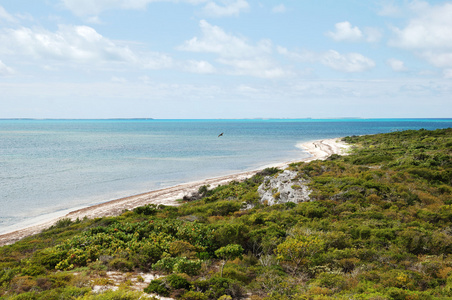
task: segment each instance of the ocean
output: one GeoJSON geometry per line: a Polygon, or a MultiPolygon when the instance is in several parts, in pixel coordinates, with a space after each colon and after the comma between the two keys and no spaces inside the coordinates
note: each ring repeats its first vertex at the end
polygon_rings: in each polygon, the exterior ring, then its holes
{"type": "Polygon", "coordinates": [[[379,133],[411,129],[435,129],[452,127],[452,119],[332,119],[326,120],[308,119],[290,120],[282,119],[260,120],[141,120],[0,120],[0,234],[32,224],[35,220],[59,215],[76,209],[186,182],[257,169],[265,165],[304,158],[310,156],[298,146],[307,141],[328,138],[379,133]]]}

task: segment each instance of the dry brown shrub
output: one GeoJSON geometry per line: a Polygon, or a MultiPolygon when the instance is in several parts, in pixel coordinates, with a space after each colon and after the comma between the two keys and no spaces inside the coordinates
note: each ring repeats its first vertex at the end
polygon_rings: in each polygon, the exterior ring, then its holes
{"type": "Polygon", "coordinates": [[[447,279],[449,275],[452,270],[452,267],[445,267],[439,270],[437,276],[438,274],[438,277],[443,279],[447,279]]]}
{"type": "Polygon", "coordinates": [[[11,289],[17,294],[26,292],[30,291],[33,287],[37,287],[37,282],[30,276],[18,276],[20,277],[15,277],[11,282],[11,289]]]}

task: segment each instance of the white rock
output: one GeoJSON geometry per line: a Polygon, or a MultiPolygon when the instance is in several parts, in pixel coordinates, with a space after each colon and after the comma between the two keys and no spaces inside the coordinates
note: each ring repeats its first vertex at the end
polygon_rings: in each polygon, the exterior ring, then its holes
{"type": "Polygon", "coordinates": [[[309,195],[311,191],[306,185],[307,181],[296,178],[298,172],[286,170],[275,177],[271,176],[267,176],[259,187],[258,192],[261,197],[260,203],[266,203],[269,205],[273,205],[279,203],[285,203],[290,202],[297,203],[310,201],[309,195]]]}

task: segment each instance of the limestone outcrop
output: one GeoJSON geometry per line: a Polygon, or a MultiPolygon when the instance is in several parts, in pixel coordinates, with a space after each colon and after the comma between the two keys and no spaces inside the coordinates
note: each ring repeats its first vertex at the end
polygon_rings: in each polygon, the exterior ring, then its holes
{"type": "Polygon", "coordinates": [[[271,205],[290,202],[297,203],[310,201],[309,195],[311,191],[307,186],[307,181],[297,177],[297,172],[288,170],[286,170],[276,176],[267,176],[259,187],[258,192],[261,198],[260,202],[264,204],[271,205]]]}

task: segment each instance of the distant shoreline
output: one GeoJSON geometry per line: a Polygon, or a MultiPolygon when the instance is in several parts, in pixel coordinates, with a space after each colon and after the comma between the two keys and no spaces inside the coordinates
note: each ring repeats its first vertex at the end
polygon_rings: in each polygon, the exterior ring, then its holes
{"type": "Polygon", "coordinates": [[[238,121],[242,120],[246,121],[253,120],[257,121],[276,120],[285,120],[283,121],[292,120],[298,120],[321,121],[331,121],[335,120],[346,121],[360,120],[364,121],[375,120],[397,120],[401,121],[406,120],[452,120],[452,118],[422,118],[418,117],[406,118],[377,118],[355,117],[343,117],[321,118],[303,117],[305,118],[267,118],[263,117],[249,118],[225,118],[203,119],[173,119],[159,118],[144,117],[140,118],[74,118],[0,118],[0,121],[5,121],[9,120],[13,121],[16,120],[21,121],[19,120],[40,121],[95,121],[99,120],[106,121],[110,120],[112,121],[117,120],[121,120],[125,121],[130,120],[144,121],[148,120],[153,121],[212,121],[216,120],[221,121],[226,121],[231,120],[238,121]]]}
{"type": "Polygon", "coordinates": [[[297,145],[305,150],[312,156],[307,158],[303,159],[280,163],[263,166],[257,170],[250,171],[196,181],[181,184],[174,186],[114,200],[80,209],[72,211],[62,216],[46,220],[33,225],[6,233],[0,235],[0,246],[11,244],[23,238],[39,233],[55,224],[59,219],[70,218],[71,220],[82,219],[85,217],[92,218],[120,215],[124,210],[130,210],[136,207],[148,204],[162,204],[172,206],[178,205],[177,199],[181,199],[184,195],[188,195],[196,191],[203,185],[209,185],[213,187],[226,184],[234,180],[241,181],[254,175],[265,168],[269,167],[286,168],[290,163],[301,162],[308,162],[314,160],[323,160],[333,154],[345,154],[349,146],[338,138],[333,138],[308,142],[297,145]]]}

